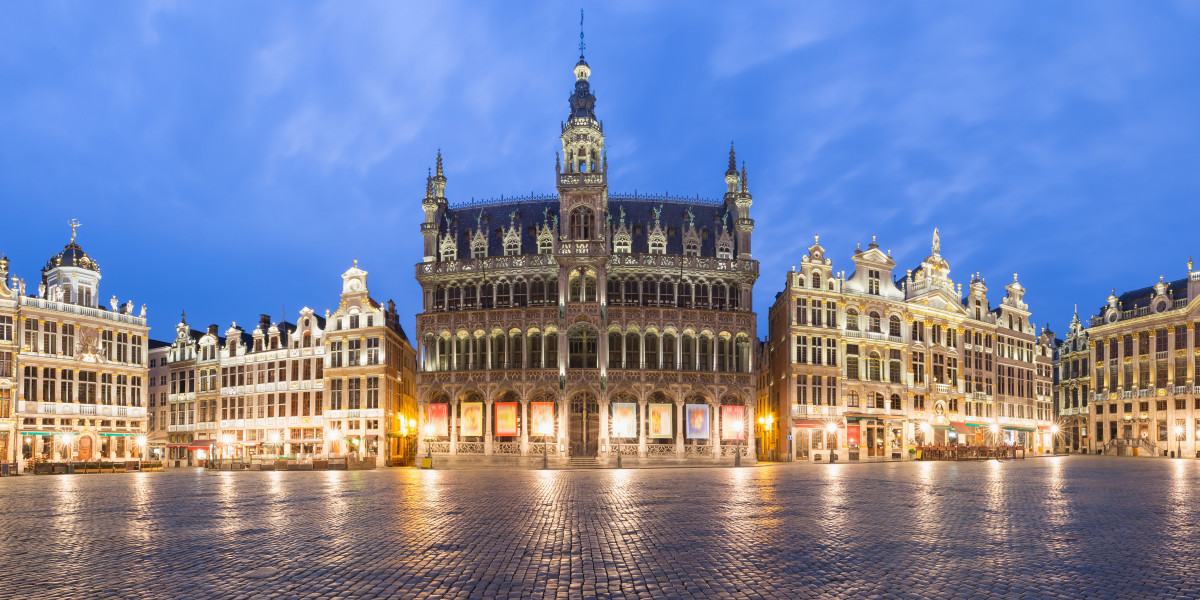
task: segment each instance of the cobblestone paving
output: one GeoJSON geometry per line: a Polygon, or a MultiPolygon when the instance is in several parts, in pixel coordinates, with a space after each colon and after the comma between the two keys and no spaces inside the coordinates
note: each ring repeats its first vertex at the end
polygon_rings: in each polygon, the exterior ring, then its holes
{"type": "Polygon", "coordinates": [[[781,465],[754,468],[541,471],[197,472],[0,478],[0,597],[5,598],[657,598],[1200,598],[1200,460],[1061,457],[1010,462],[781,465]]]}

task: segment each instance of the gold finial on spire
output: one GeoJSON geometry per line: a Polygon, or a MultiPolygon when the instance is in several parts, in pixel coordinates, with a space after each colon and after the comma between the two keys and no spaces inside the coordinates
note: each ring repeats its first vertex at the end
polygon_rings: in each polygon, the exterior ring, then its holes
{"type": "Polygon", "coordinates": [[[356,269],[357,268],[357,258],[353,259],[353,265],[356,269]]]}
{"type": "Polygon", "coordinates": [[[1188,270],[1189,272],[1193,270],[1193,261],[1191,256],[1189,256],[1188,265],[1188,270]]]}
{"type": "Polygon", "coordinates": [[[75,243],[76,235],[76,229],[82,224],[76,219],[72,219],[68,221],[68,225],[70,226],[72,231],[71,238],[71,243],[75,243]]]}
{"type": "Polygon", "coordinates": [[[819,244],[819,235],[814,235],[814,244],[819,244]]]}

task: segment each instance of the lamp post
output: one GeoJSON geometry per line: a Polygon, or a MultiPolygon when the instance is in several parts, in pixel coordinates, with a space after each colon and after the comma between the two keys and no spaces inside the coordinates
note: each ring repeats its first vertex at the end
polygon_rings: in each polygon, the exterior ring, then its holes
{"type": "Polygon", "coordinates": [[[147,435],[142,434],[135,437],[134,442],[138,449],[139,471],[141,467],[140,463],[144,460],[145,451],[148,441],[147,435]]]}
{"type": "Polygon", "coordinates": [[[826,426],[827,438],[829,449],[829,462],[832,463],[836,462],[835,454],[833,450],[834,442],[829,441],[829,436],[836,436],[837,425],[833,422],[829,422],[826,426]]]}
{"type": "Polygon", "coordinates": [[[1175,432],[1177,440],[1177,456],[1182,459],[1182,451],[1181,447],[1184,430],[1183,426],[1179,425],[1175,425],[1175,432]]]}
{"type": "Polygon", "coordinates": [[[1052,454],[1057,454],[1057,440],[1060,429],[1056,423],[1050,426],[1050,431],[1052,436],[1051,443],[1052,454]]]}
{"type": "Polygon", "coordinates": [[[992,436],[993,445],[999,447],[998,440],[999,426],[994,423],[989,426],[989,430],[992,436]]]}
{"type": "Polygon", "coordinates": [[[735,431],[738,437],[736,448],[734,467],[741,467],[741,461],[742,449],[744,438],[743,432],[744,428],[743,419],[738,419],[734,424],[735,431]]]}
{"type": "Polygon", "coordinates": [[[281,446],[282,436],[278,431],[272,430],[268,435],[268,441],[272,446],[276,447],[276,459],[278,459],[281,453],[281,446]]]}

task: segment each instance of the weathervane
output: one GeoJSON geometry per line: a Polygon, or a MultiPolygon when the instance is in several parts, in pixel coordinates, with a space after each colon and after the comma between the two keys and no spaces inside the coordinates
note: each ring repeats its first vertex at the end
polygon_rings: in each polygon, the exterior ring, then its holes
{"type": "Polygon", "coordinates": [[[76,238],[76,229],[82,224],[76,219],[71,219],[68,223],[72,230],[71,243],[74,243],[76,238]]]}
{"type": "Polygon", "coordinates": [[[581,60],[584,56],[584,51],[585,47],[583,26],[584,22],[584,9],[581,8],[581,20],[580,25],[581,29],[580,36],[580,42],[579,47],[581,55],[581,60]]]}

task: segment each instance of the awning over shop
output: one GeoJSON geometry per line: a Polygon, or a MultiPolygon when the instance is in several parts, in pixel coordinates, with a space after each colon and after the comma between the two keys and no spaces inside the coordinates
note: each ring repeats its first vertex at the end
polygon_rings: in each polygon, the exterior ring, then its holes
{"type": "Polygon", "coordinates": [[[952,422],[951,425],[954,431],[961,435],[968,435],[969,432],[966,424],[964,423],[952,422]]]}
{"type": "Polygon", "coordinates": [[[1052,429],[1048,426],[1044,425],[1038,425],[1037,427],[1038,431],[1047,432],[1045,431],[1049,431],[1052,429]]]}
{"type": "Polygon", "coordinates": [[[1018,431],[1033,432],[1034,429],[1026,427],[1008,426],[1004,426],[1003,429],[1008,430],[1014,431],[1018,431]]]}
{"type": "Polygon", "coordinates": [[[793,420],[793,428],[824,428],[826,424],[824,421],[812,419],[802,419],[798,420],[793,420]]]}
{"type": "Polygon", "coordinates": [[[55,435],[55,432],[29,431],[22,431],[20,435],[38,436],[40,435],[51,436],[55,435]]]}
{"type": "Polygon", "coordinates": [[[982,423],[966,423],[967,427],[985,428],[989,426],[988,424],[982,423]]]}

